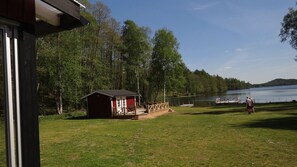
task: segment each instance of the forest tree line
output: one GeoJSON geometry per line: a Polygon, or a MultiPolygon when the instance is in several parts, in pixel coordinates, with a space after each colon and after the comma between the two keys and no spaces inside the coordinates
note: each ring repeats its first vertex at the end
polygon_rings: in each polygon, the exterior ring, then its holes
{"type": "Polygon", "coordinates": [[[183,62],[181,54],[178,52],[179,44],[172,31],[165,28],[157,30],[151,38],[152,33],[149,27],[144,27],[138,26],[133,20],[126,20],[122,25],[112,17],[110,9],[105,5],[99,1],[91,5],[87,0],[81,2],[87,6],[81,14],[90,21],[89,25],[76,29],[42,37],[37,40],[37,66],[38,90],[40,109],[41,114],[46,114],[53,112],[61,114],[66,110],[81,109],[82,97],[96,90],[105,89],[125,89],[137,92],[141,95],[142,102],[161,101],[164,88],[166,88],[166,95],[171,96],[205,94],[223,92],[230,89],[240,89],[249,87],[250,84],[233,78],[225,79],[216,75],[211,75],[203,70],[190,71],[183,62]]]}
{"type": "Polygon", "coordinates": [[[297,79],[283,79],[279,78],[268,82],[260,84],[253,84],[252,87],[263,87],[278,86],[294,85],[297,85],[297,79]]]}

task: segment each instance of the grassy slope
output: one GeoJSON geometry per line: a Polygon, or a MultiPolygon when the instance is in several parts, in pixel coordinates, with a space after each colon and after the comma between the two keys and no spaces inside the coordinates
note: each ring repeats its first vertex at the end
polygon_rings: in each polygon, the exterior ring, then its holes
{"type": "Polygon", "coordinates": [[[40,119],[41,161],[41,166],[80,166],[85,167],[90,166],[138,166],[239,166],[297,166],[297,108],[296,103],[288,104],[274,104],[257,106],[256,110],[257,114],[247,115],[244,111],[244,106],[226,106],[195,108],[174,108],[176,112],[151,120],[138,121],[126,120],[119,120],[97,119],[88,120],[82,119],[66,119],[66,117],[58,118],[54,116],[45,117],[40,119]]]}

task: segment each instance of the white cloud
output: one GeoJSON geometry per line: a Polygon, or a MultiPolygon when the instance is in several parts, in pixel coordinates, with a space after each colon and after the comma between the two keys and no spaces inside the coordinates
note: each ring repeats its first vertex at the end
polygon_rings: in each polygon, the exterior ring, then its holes
{"type": "Polygon", "coordinates": [[[236,52],[243,52],[244,49],[240,48],[235,49],[236,52]]]}
{"type": "Polygon", "coordinates": [[[194,10],[200,11],[205,10],[211,8],[220,4],[220,2],[212,2],[210,3],[199,5],[196,7],[192,9],[194,10]]]}
{"type": "Polygon", "coordinates": [[[224,67],[224,69],[231,69],[233,68],[229,66],[225,66],[227,67],[224,67]]]}

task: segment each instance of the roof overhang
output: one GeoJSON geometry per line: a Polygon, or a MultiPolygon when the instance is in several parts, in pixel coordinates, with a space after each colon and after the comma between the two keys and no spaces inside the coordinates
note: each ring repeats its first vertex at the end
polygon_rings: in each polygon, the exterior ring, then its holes
{"type": "Polygon", "coordinates": [[[82,100],[85,99],[90,96],[94,94],[99,94],[113,98],[116,97],[130,97],[135,96],[133,97],[140,96],[138,93],[122,89],[123,90],[98,90],[91,93],[81,98],[82,100]]]}
{"type": "Polygon", "coordinates": [[[84,17],[80,15],[80,9],[85,7],[77,1],[75,0],[35,0],[36,23],[35,24],[35,35],[38,37],[66,30],[69,30],[78,27],[86,25],[89,23],[84,17]]]}

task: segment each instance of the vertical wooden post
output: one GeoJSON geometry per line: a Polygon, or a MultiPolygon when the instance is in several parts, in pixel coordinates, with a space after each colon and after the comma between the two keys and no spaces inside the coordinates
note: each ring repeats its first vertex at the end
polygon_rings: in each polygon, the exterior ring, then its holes
{"type": "Polygon", "coordinates": [[[39,135],[38,112],[37,92],[36,69],[36,51],[35,44],[36,40],[34,35],[28,32],[34,30],[34,26],[28,26],[19,28],[20,35],[19,42],[19,66],[20,88],[20,106],[21,124],[22,130],[21,134],[22,144],[22,162],[23,167],[40,167],[40,156],[39,135]]]}
{"type": "MultiPolygon", "coordinates": [[[[134,96],[134,103],[135,113],[135,117],[137,114],[137,107],[136,100],[136,96],[134,96]]],[[[138,95],[139,97],[139,94],[138,95]]],[[[140,105],[140,104],[139,103],[139,105],[140,105]]]]}

